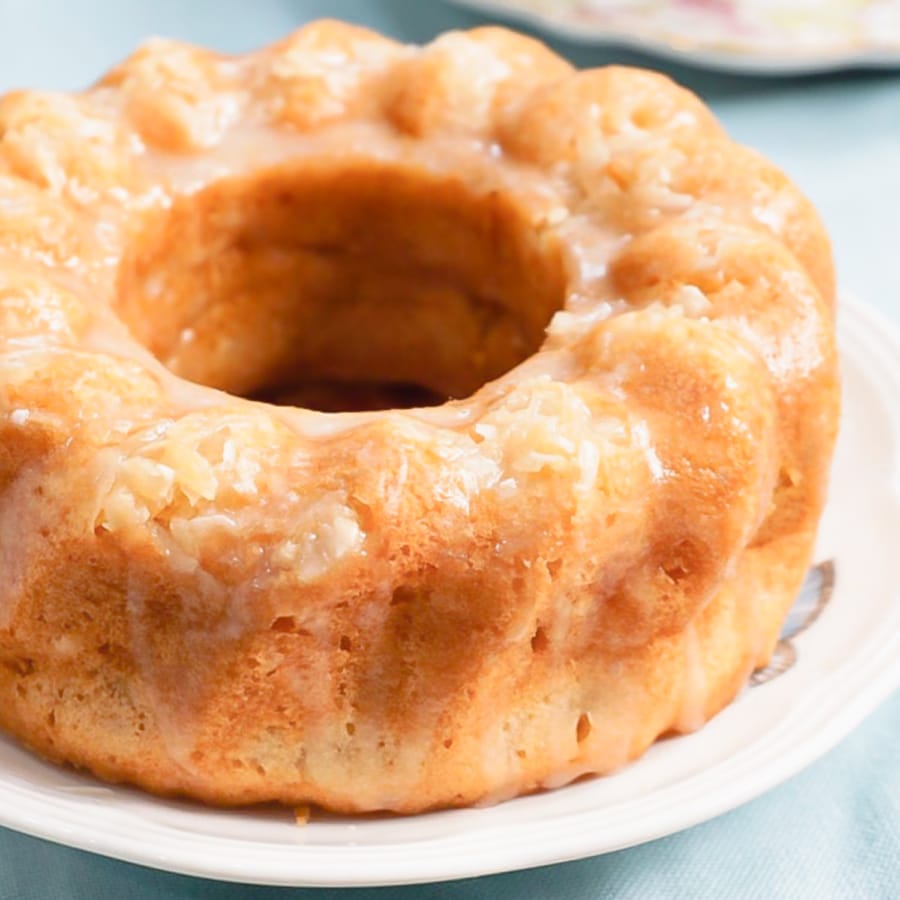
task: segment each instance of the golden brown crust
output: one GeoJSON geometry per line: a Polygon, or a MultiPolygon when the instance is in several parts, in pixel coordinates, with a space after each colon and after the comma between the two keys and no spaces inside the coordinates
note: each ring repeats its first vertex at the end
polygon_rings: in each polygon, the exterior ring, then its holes
{"type": "Polygon", "coordinates": [[[664,732],[694,730],[727,703],[768,655],[809,562],[839,413],[829,241],[807,200],[772,166],[729,140],[700,101],[661,76],[620,67],[579,73],[535,41],[498,28],[446,35],[424,49],[404,47],[363,29],[321,21],[254,55],[231,58],[168,41],[150,43],[82,96],[13,93],[0,101],[0,669],[0,725],[47,757],[155,791],[229,805],[271,800],[348,811],[413,811],[499,799],[624,765],[664,732]],[[456,400],[437,408],[324,415],[219,393],[291,392],[299,366],[313,383],[412,382],[456,400]]]}

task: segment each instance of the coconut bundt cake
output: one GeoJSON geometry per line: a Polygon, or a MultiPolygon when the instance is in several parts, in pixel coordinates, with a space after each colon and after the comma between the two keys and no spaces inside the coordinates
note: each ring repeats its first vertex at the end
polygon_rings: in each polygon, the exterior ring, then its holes
{"type": "Polygon", "coordinates": [[[232,58],[174,42],[152,41],[83,94],[9,93],[0,104],[0,727],[44,756],[156,792],[230,805],[272,800],[344,811],[413,811],[496,800],[622,766],[664,733],[693,730],[728,703],[769,653],[810,561],[839,414],[830,244],[810,204],[771,164],[729,140],[701,101],[660,75],[620,67],[579,72],[535,41],[498,28],[448,34],[419,49],[341,23],[318,22],[259,52],[232,58]],[[411,408],[394,405],[399,385],[411,408]]]}

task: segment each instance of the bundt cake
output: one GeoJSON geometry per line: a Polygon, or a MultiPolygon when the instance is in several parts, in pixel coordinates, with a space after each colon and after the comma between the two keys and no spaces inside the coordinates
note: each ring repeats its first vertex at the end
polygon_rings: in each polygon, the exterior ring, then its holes
{"type": "Polygon", "coordinates": [[[326,20],[249,56],[226,56],[171,41],[151,41],[84,94],[8,93],[0,105],[0,727],[43,756],[155,792],[219,804],[310,803],[336,811],[415,811],[497,800],[622,766],[664,733],[694,730],[731,700],[768,655],[810,561],[838,419],[830,244],[809,202],[770,164],[728,139],[703,103],[659,74],[617,67],[580,72],[533,40],[496,27],[444,35],[422,49],[326,20]]]}

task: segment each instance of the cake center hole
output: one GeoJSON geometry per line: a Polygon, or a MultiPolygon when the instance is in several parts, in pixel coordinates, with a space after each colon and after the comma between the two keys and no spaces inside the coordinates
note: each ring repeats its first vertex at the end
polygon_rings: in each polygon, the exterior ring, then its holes
{"type": "Polygon", "coordinates": [[[184,196],[143,224],[119,270],[118,312],[135,335],[176,375],[245,397],[330,411],[434,405],[469,395],[534,353],[542,342],[548,321],[564,302],[564,275],[559,247],[532,225],[526,212],[501,192],[475,193],[457,180],[371,164],[350,169],[305,163],[222,180],[192,195],[184,196]]]}

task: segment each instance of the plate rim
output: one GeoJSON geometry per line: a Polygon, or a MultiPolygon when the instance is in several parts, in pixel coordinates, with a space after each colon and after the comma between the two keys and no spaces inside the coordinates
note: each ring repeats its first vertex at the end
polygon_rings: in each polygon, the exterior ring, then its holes
{"type": "Polygon", "coordinates": [[[674,63],[736,75],[777,77],[811,75],[856,68],[877,70],[900,68],[900,40],[895,48],[870,42],[856,43],[835,43],[824,49],[803,51],[791,54],[770,49],[755,49],[749,44],[739,44],[729,47],[716,42],[700,40],[690,35],[671,32],[644,33],[625,28],[580,25],[562,16],[556,16],[521,6],[508,0],[445,0],[449,4],[474,12],[516,22],[578,45],[602,48],[621,48],[661,58],[674,63]]]}
{"type": "MultiPolygon", "coordinates": [[[[654,840],[710,820],[770,790],[827,753],[900,687],[900,629],[894,630],[843,682],[839,693],[849,696],[802,720],[802,729],[781,722],[770,735],[761,766],[756,743],[717,762],[716,767],[740,768],[746,757],[751,761],[750,774],[728,780],[720,790],[693,795],[687,814],[675,803],[655,813],[651,828],[639,813],[621,829],[621,839],[598,843],[594,831],[581,825],[597,812],[589,808],[550,818],[552,824],[528,821],[480,829],[479,834],[500,830],[521,835],[534,830],[542,837],[536,853],[534,840],[506,840],[503,853],[493,852],[489,860],[460,853],[458,844],[473,840],[468,833],[437,837],[418,843],[414,854],[408,854],[409,844],[395,844],[391,849],[407,848],[398,861],[382,844],[356,845],[350,855],[346,846],[306,845],[312,852],[304,853],[303,829],[298,829],[297,852],[288,858],[270,859],[265,851],[283,858],[287,844],[253,843],[227,836],[198,834],[185,829],[177,848],[148,846],[147,834],[116,833],[114,820],[101,834],[78,828],[63,816],[41,815],[41,807],[53,807],[52,801],[37,797],[37,812],[15,801],[28,796],[27,786],[4,782],[0,770],[0,826],[79,850],[163,871],[237,883],[302,887],[343,887],[382,886],[455,880],[560,863],[610,852],[654,840]],[[247,867],[247,847],[258,861],[247,867]],[[797,743],[793,730],[803,730],[805,737],[797,743]],[[819,723],[810,729],[810,719],[819,723]]],[[[900,398],[900,334],[892,323],[872,307],[843,296],[839,306],[839,339],[864,344],[867,358],[848,352],[864,376],[866,389],[887,404],[900,398]]],[[[891,483],[895,501],[900,500],[900,415],[889,420],[895,439],[891,483]]],[[[648,793],[648,798],[679,791],[701,776],[691,775],[648,793]]],[[[900,589],[890,590],[887,605],[896,604],[896,615],[900,618],[900,589]]],[[[147,829],[171,836],[172,828],[153,821],[147,829]]],[[[845,661],[828,670],[828,679],[849,668],[845,661]]],[[[96,791],[135,790],[97,783],[96,791]]],[[[479,810],[457,810],[449,813],[477,817],[479,810]]],[[[829,682],[829,698],[836,694],[829,682]]],[[[703,735],[703,730],[684,739],[703,735]]]]}

